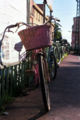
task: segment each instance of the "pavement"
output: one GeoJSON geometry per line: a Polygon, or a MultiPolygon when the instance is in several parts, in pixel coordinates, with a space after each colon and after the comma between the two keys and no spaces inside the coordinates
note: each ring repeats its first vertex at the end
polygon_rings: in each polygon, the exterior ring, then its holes
{"type": "Polygon", "coordinates": [[[23,96],[17,97],[13,103],[9,105],[8,106],[6,110],[8,113],[8,115],[0,115],[0,120],[35,120],[80,120],[80,57],[78,56],[70,55],[66,57],[65,57],[63,61],[61,63],[59,68],[58,69],[57,77],[56,77],[55,81],[51,82],[50,87],[51,106],[51,110],[49,112],[45,113],[44,110],[43,105],[40,88],[33,90],[27,93],[26,96],[23,96]]]}
{"type": "Polygon", "coordinates": [[[46,114],[37,120],[80,120],[80,58],[79,56],[69,55],[68,57],[64,58],[63,62],[60,64],[60,68],[58,69],[58,73],[56,79],[50,88],[51,97],[51,101],[52,107],[51,111],[46,114]]]}

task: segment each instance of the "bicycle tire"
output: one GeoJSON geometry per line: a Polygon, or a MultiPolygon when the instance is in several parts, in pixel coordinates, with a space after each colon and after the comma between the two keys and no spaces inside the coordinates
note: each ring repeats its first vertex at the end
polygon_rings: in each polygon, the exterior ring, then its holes
{"type": "Polygon", "coordinates": [[[38,56],[39,68],[40,79],[41,89],[42,95],[44,106],[44,108],[46,112],[50,111],[50,101],[49,88],[49,82],[48,69],[47,63],[45,58],[41,55],[38,56]]]}
{"type": "Polygon", "coordinates": [[[53,82],[55,80],[57,72],[57,65],[55,56],[52,52],[49,57],[50,57],[50,60],[48,64],[49,64],[49,68],[50,78],[53,82]]]}

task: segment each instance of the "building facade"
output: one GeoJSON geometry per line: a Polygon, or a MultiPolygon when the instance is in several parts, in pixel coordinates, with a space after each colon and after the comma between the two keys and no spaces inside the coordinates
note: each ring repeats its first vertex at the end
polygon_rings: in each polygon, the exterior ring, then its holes
{"type": "Polygon", "coordinates": [[[42,10],[40,6],[44,7],[43,6],[43,4],[36,4],[33,0],[29,0],[31,1],[30,4],[30,21],[29,19],[30,24],[35,25],[39,25],[43,24],[43,8],[42,10]]]}
{"type": "MultiPolygon", "coordinates": [[[[37,4],[32,0],[31,0],[30,5],[30,9],[31,7],[30,12],[30,24],[35,25],[42,25],[43,23],[43,4],[37,4]]],[[[54,25],[55,24],[51,23],[51,30],[53,33],[54,35],[54,25]]],[[[49,16],[46,16],[45,19],[45,21],[49,20],[49,16]]],[[[53,10],[52,9],[51,6],[49,9],[53,10]]]]}
{"type": "Polygon", "coordinates": [[[72,48],[76,50],[80,50],[80,17],[75,17],[74,19],[74,23],[72,27],[72,48]]]}
{"type": "Polygon", "coordinates": [[[72,47],[73,49],[78,51],[79,53],[80,49],[80,0],[76,0],[77,4],[76,17],[73,18],[73,22],[72,31],[72,47]]]}

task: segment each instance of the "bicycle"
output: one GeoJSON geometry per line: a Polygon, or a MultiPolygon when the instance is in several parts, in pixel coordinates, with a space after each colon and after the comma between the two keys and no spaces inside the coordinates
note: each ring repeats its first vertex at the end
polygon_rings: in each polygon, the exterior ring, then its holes
{"type": "Polygon", "coordinates": [[[27,56],[28,56],[32,50],[37,50],[36,55],[35,53],[36,59],[36,61],[38,65],[39,73],[41,87],[42,95],[45,111],[49,111],[51,106],[50,105],[50,101],[49,88],[50,87],[48,86],[51,78],[53,80],[55,78],[57,70],[55,56],[54,57],[54,53],[55,52],[51,51],[51,47],[53,42],[52,43],[52,38],[50,34],[50,25],[48,25],[46,24],[52,21],[50,20],[55,18],[52,18],[46,22],[45,24],[37,26],[33,26],[33,27],[28,24],[27,24],[23,22],[17,23],[16,24],[7,26],[4,31],[3,34],[1,41],[1,42],[0,46],[1,45],[3,40],[5,36],[5,34],[7,31],[8,29],[8,32],[11,32],[11,28],[17,27],[17,30],[23,25],[27,26],[27,28],[18,32],[18,36],[19,35],[21,40],[27,51],[26,57],[27,56]],[[50,62],[48,62],[47,57],[45,50],[46,47],[49,47],[49,51],[50,49],[48,56],[50,60],[50,62]],[[48,68],[49,66],[49,70],[48,68]],[[54,71],[55,69],[55,73],[54,71]]]}
{"type": "MultiPolygon", "coordinates": [[[[3,40],[5,36],[5,34],[7,31],[7,29],[9,33],[10,32],[12,31],[9,29],[16,27],[17,27],[17,30],[20,26],[21,28],[21,25],[25,25],[29,28],[26,28],[26,29],[19,32],[18,34],[23,42],[24,46],[27,47],[27,53],[28,55],[30,51],[36,49],[38,49],[38,51],[35,55],[37,59],[37,64],[38,62],[39,67],[40,81],[42,94],[44,105],[45,110],[48,111],[50,110],[50,104],[49,89],[48,84],[50,79],[49,77],[48,66],[47,59],[46,55],[45,50],[41,50],[43,49],[48,46],[51,46],[52,43],[51,42],[49,36],[49,34],[48,35],[48,36],[46,36],[45,36],[47,40],[47,42],[45,41],[46,42],[41,45],[37,43],[35,45],[33,40],[33,44],[32,42],[30,46],[30,44],[27,40],[28,44],[24,44],[25,41],[22,39],[26,39],[25,35],[27,34],[28,37],[28,34],[32,34],[33,33],[34,35],[34,31],[39,29],[39,33],[38,31],[39,34],[41,29],[41,32],[43,29],[43,34],[46,34],[47,35],[48,32],[49,32],[50,28],[50,26],[49,26],[45,24],[46,25],[36,26],[32,27],[25,23],[21,22],[19,23],[15,23],[17,24],[7,26],[4,31],[3,34],[1,41],[1,46],[3,41],[3,40]],[[36,45],[38,44],[39,46],[36,45]],[[40,49],[41,47],[42,49],[40,49]],[[28,33],[25,33],[26,32],[28,33]]],[[[36,39],[37,41],[37,38],[35,35],[36,39]]],[[[29,37],[31,37],[30,35],[29,37]]],[[[41,34],[42,36],[42,33],[41,34]]],[[[42,40],[42,37],[41,38],[42,40]]],[[[32,38],[31,39],[32,41],[32,38]]]]}

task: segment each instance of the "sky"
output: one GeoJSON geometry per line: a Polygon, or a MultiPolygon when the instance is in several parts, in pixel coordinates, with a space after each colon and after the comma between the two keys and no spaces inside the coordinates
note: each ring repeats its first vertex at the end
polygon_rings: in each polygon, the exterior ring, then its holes
{"type": "MultiPolygon", "coordinates": [[[[53,9],[53,13],[54,17],[61,19],[60,20],[60,24],[62,25],[61,29],[62,31],[62,35],[63,39],[67,39],[70,44],[71,42],[71,36],[73,21],[73,17],[77,16],[76,15],[76,0],[47,0],[48,4],[52,5],[53,9]]],[[[40,3],[44,0],[33,0],[37,3],[40,3]]]]}

